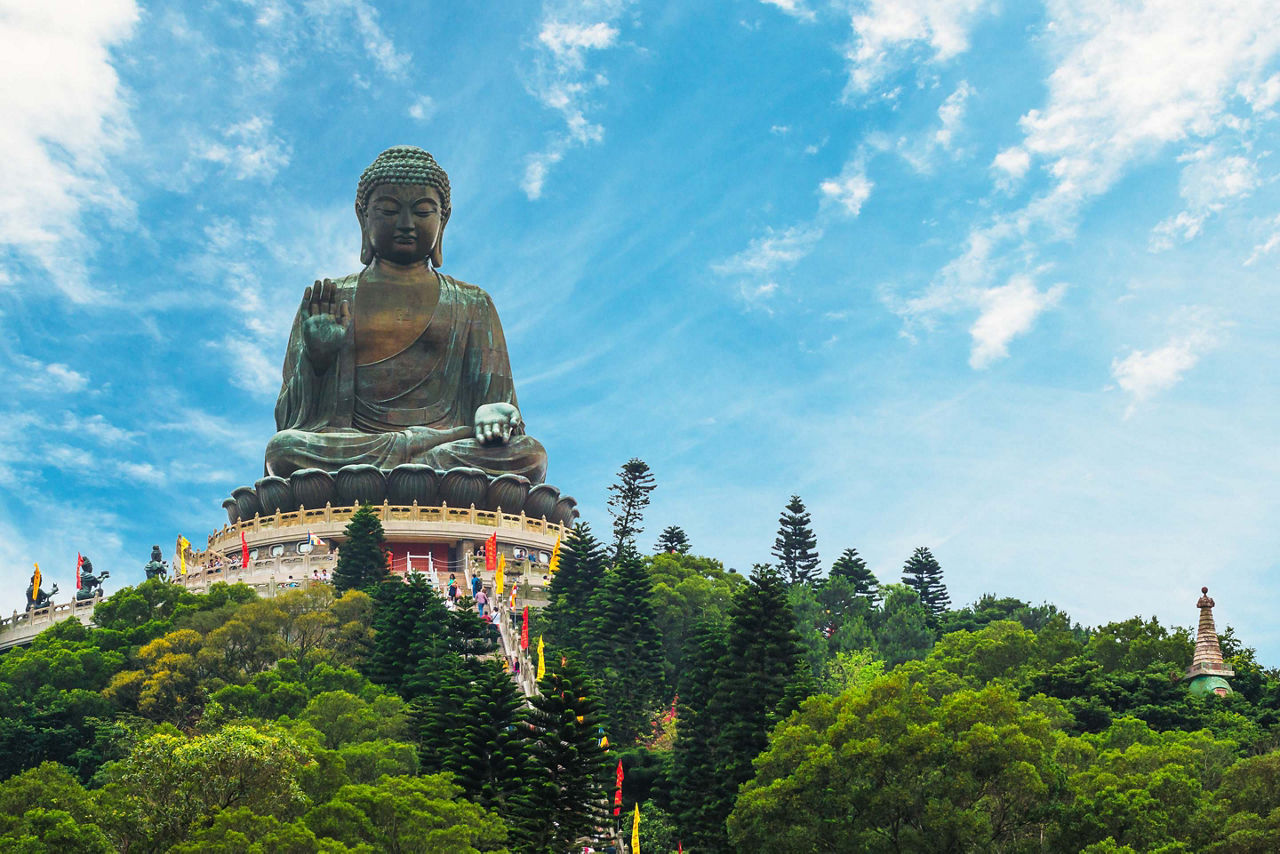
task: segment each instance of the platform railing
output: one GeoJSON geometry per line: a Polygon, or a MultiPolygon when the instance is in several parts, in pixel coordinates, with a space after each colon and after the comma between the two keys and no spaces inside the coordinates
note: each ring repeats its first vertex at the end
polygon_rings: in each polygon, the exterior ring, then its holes
{"type": "MultiPolygon", "coordinates": [[[[468,508],[455,508],[443,503],[439,506],[393,505],[385,501],[380,505],[372,505],[382,522],[429,522],[499,528],[549,536],[566,536],[569,530],[567,526],[540,518],[527,517],[523,512],[516,514],[477,509],[473,504],[468,508]]],[[[335,507],[328,503],[324,508],[304,509],[288,512],[279,511],[226,525],[209,536],[209,548],[228,539],[238,539],[240,532],[251,534],[289,527],[348,522],[357,510],[357,506],[335,507]]]]}

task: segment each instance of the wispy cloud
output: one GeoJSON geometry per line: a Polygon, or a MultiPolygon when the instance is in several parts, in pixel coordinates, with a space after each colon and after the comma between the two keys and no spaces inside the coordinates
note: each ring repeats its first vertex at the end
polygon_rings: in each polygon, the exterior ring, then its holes
{"type": "Polygon", "coordinates": [[[34,358],[18,355],[15,360],[23,369],[16,379],[21,385],[30,390],[38,392],[65,394],[80,392],[89,386],[89,377],[63,363],[46,363],[34,358]]]}
{"type": "Polygon", "coordinates": [[[803,21],[810,22],[816,20],[816,14],[804,0],[760,0],[763,4],[775,7],[786,14],[803,21]]]}
{"type": "Polygon", "coordinates": [[[1185,307],[1175,312],[1169,323],[1172,330],[1164,344],[1148,350],[1133,349],[1122,358],[1112,359],[1111,374],[1117,385],[1130,395],[1130,404],[1126,412],[1126,418],[1132,415],[1140,404],[1156,395],[1173,387],[1200,361],[1201,357],[1221,344],[1224,330],[1227,326],[1210,311],[1197,307],[1185,307]]]}
{"type": "Polygon", "coordinates": [[[821,182],[819,189],[821,195],[824,199],[834,203],[847,215],[855,217],[859,215],[863,205],[871,195],[874,185],[866,175],[865,166],[860,160],[849,165],[842,175],[837,178],[821,182]]]}
{"type": "MultiPolygon", "coordinates": [[[[129,39],[139,12],[133,0],[103,0],[89,4],[69,0],[50,0],[40,3],[9,5],[0,20],[0,78],[8,82],[0,90],[0,188],[0,245],[27,264],[41,268],[50,281],[74,302],[91,302],[100,296],[89,285],[85,262],[94,241],[82,222],[82,213],[91,207],[126,216],[132,205],[107,170],[110,155],[122,148],[130,134],[127,102],[112,61],[111,51],[129,39]]],[[[12,278],[13,258],[0,260],[0,278],[12,278]]]]}
{"type": "Polygon", "coordinates": [[[1188,241],[1197,236],[1210,216],[1222,210],[1231,201],[1248,196],[1260,184],[1256,163],[1244,156],[1223,154],[1218,146],[1210,143],[1179,158],[1187,164],[1182,171],[1180,182],[1180,193],[1187,206],[1184,210],[1158,223],[1153,230],[1149,246],[1154,252],[1172,248],[1176,243],[1188,241]]]}
{"type": "Polygon", "coordinates": [[[290,161],[290,148],[286,142],[271,132],[271,119],[260,116],[255,116],[229,126],[222,131],[220,140],[198,142],[194,148],[194,153],[200,159],[223,165],[232,176],[241,180],[252,179],[269,180],[290,161]]]}
{"type": "Polygon", "coordinates": [[[1038,290],[1030,277],[1020,275],[1012,278],[1008,284],[983,291],[977,298],[982,311],[970,330],[973,344],[968,364],[975,369],[982,369],[1008,356],[1008,344],[1013,338],[1030,330],[1038,316],[1046,310],[1057,305],[1066,289],[1065,284],[1057,284],[1044,291],[1038,290]]]}
{"type": "Polygon", "coordinates": [[[769,312],[768,304],[780,291],[776,276],[781,271],[792,267],[810,253],[822,236],[823,230],[815,226],[797,226],[779,231],[767,229],[765,234],[750,241],[747,249],[712,265],[712,271],[722,276],[737,278],[736,294],[748,308],[762,308],[769,312]]]}
{"type": "Polygon", "coordinates": [[[992,0],[868,0],[851,3],[852,42],[845,52],[848,65],[847,96],[864,95],[903,65],[946,62],[969,48],[969,33],[978,21],[995,10],[998,4],[992,0]]]}
{"type": "Polygon", "coordinates": [[[608,81],[604,74],[589,68],[587,60],[591,53],[606,50],[616,45],[619,34],[617,23],[627,4],[624,0],[595,0],[595,2],[557,3],[546,5],[537,36],[538,54],[531,87],[532,92],[545,106],[558,112],[564,120],[564,129],[553,134],[545,149],[527,156],[522,188],[529,199],[539,199],[552,166],[560,162],[570,149],[600,142],[604,136],[604,127],[587,118],[591,93],[607,85],[608,81]]]}

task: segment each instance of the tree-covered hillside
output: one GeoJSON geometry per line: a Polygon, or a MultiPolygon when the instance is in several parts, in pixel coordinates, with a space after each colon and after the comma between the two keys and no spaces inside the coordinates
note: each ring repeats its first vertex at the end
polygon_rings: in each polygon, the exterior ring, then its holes
{"type": "MultiPolygon", "coordinates": [[[[544,639],[546,670],[539,695],[526,702],[473,608],[452,609],[423,581],[373,580],[338,597],[324,584],[262,600],[245,587],[216,585],[204,596],[156,580],[121,590],[98,605],[92,630],[71,620],[0,656],[0,850],[78,852],[571,851],[630,838],[632,811],[639,805],[641,851],[730,852],[1274,852],[1280,848],[1280,673],[1266,669],[1229,629],[1221,635],[1235,693],[1195,697],[1181,679],[1194,651],[1189,631],[1138,617],[1087,629],[1053,606],[988,595],[965,607],[949,608],[943,568],[926,547],[904,556],[904,583],[876,579],[854,549],[843,549],[826,577],[760,565],[744,575],[659,541],[660,554],[639,555],[632,532],[604,544],[583,524],[566,538],[548,609],[534,616],[532,637],[544,639]],[[621,760],[624,781],[615,819],[615,770],[621,760]]],[[[801,521],[784,517],[790,537],[808,543],[801,521]]]]}

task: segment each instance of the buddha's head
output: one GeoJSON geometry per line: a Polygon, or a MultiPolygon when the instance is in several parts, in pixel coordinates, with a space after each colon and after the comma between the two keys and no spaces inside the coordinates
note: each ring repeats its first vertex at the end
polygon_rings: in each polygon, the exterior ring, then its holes
{"type": "Polygon", "coordinates": [[[450,214],[450,191],[448,177],[428,152],[415,146],[394,146],[382,152],[362,174],[358,186],[355,207],[362,231],[362,264],[370,264],[376,256],[403,266],[429,260],[433,267],[441,267],[443,234],[450,214]]]}

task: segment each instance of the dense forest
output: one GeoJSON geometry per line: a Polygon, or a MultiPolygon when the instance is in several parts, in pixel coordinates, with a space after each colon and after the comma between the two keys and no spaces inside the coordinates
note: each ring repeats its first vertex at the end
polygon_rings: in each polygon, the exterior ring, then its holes
{"type": "Polygon", "coordinates": [[[525,703],[474,608],[449,609],[431,585],[346,566],[338,581],[261,600],[245,587],[216,585],[204,596],[158,580],[120,590],[97,605],[93,629],[71,620],[0,656],[0,850],[24,852],[565,852],[603,846],[616,821],[628,840],[637,808],[641,852],[688,852],[1272,852],[1280,850],[1280,678],[1228,629],[1221,633],[1235,693],[1197,698],[1181,682],[1195,643],[1189,631],[1140,617],[1086,629],[1053,606],[991,595],[959,608],[951,605],[942,568],[926,546],[905,557],[900,580],[877,580],[855,549],[846,547],[824,574],[803,502],[794,496],[781,514],[772,560],[742,574],[700,555],[678,525],[665,528],[648,556],[637,546],[653,477],[631,461],[611,491],[614,534],[603,542],[583,523],[565,541],[547,609],[534,614],[532,632],[545,640],[546,666],[538,695],[525,703]],[[614,796],[619,764],[622,799],[615,819],[614,796]]]}

